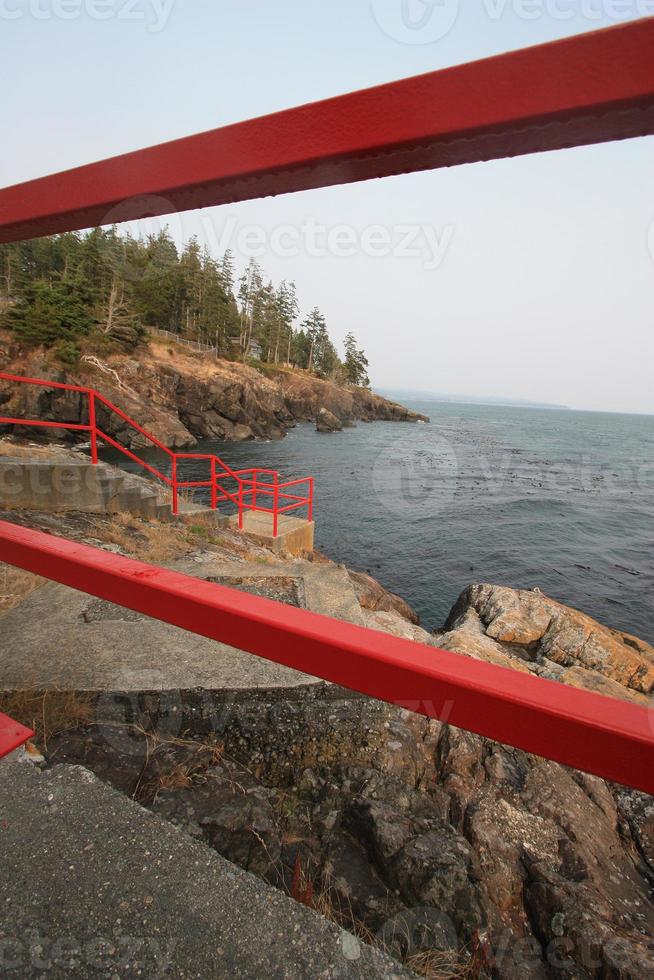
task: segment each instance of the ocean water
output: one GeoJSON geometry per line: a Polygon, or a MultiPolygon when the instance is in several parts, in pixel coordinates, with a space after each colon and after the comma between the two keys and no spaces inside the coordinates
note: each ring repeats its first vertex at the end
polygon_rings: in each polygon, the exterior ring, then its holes
{"type": "MultiPolygon", "coordinates": [[[[252,443],[204,442],[201,451],[215,451],[234,467],[259,466],[278,469],[286,477],[315,476],[316,545],[336,561],[370,573],[414,605],[426,629],[440,626],[460,592],[470,583],[481,581],[540,590],[608,624],[654,642],[654,417],[407,400],[409,406],[431,417],[430,424],[361,423],[338,434],[318,434],[310,423],[296,426],[283,441],[252,443]]],[[[190,463],[183,473],[188,474],[199,471],[190,463]]]]}

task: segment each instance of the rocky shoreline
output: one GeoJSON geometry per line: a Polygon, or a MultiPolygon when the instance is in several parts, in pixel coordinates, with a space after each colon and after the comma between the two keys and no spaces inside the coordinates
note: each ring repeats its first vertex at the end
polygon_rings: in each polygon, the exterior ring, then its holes
{"type": "MultiPolygon", "coordinates": [[[[654,805],[650,797],[389,705],[340,691],[321,688],[281,698],[240,697],[223,704],[208,729],[201,724],[172,736],[157,701],[144,694],[138,724],[108,725],[94,706],[88,717],[48,739],[45,764],[81,764],[242,867],[387,950],[417,972],[446,977],[597,977],[636,980],[654,973],[654,805]]],[[[612,630],[534,590],[515,590],[487,584],[473,584],[460,596],[443,628],[433,635],[422,629],[409,606],[366,574],[348,572],[367,626],[624,699],[650,704],[654,680],[654,649],[639,639],[612,630]]],[[[142,555],[156,523],[134,519],[119,534],[98,515],[22,515],[19,520],[125,553],[142,555]]],[[[173,548],[197,562],[211,555],[275,564],[277,558],[246,543],[235,533],[221,531],[216,541],[190,530],[173,548]]]]}
{"type": "MultiPolygon", "coordinates": [[[[155,337],[138,355],[113,354],[104,359],[93,356],[82,360],[77,368],[64,371],[52,365],[49,352],[42,348],[22,350],[9,334],[0,333],[0,370],[96,388],[168,447],[181,449],[194,446],[199,439],[234,441],[281,438],[299,422],[331,418],[330,426],[318,425],[324,431],[336,431],[358,423],[378,420],[410,422],[429,421],[426,417],[363,388],[338,385],[303,372],[261,364],[258,369],[243,363],[208,358],[155,337]]],[[[83,395],[3,384],[0,400],[4,413],[72,422],[86,422],[86,400],[83,395]]],[[[104,431],[125,446],[138,449],[144,445],[143,436],[98,405],[98,423],[104,431]]],[[[36,435],[45,441],[50,435],[44,429],[36,435]]],[[[58,441],[66,434],[56,433],[58,441]]],[[[79,438],[69,433],[68,440],[79,438]]],[[[12,430],[20,435],[20,427],[12,430]]]]}

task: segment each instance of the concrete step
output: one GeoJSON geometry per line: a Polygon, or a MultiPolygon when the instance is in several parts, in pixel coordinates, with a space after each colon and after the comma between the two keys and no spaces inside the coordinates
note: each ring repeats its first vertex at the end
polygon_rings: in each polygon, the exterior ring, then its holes
{"type": "MultiPolygon", "coordinates": [[[[312,554],[314,546],[314,534],[315,526],[314,522],[284,514],[278,516],[277,536],[274,536],[273,513],[258,511],[246,511],[243,516],[243,532],[256,542],[270,548],[275,554],[299,556],[312,554]]],[[[229,519],[229,525],[237,529],[239,525],[238,515],[232,515],[229,519]]]]}
{"type": "MultiPolygon", "coordinates": [[[[173,515],[170,490],[155,480],[103,462],[94,465],[81,454],[77,456],[46,458],[0,457],[0,505],[11,509],[60,512],[77,511],[96,513],[111,513],[124,512],[143,517],[189,522],[208,523],[213,525],[238,527],[238,515],[229,516],[198,503],[184,495],[180,495],[177,515],[173,515]]],[[[278,554],[301,555],[313,552],[314,522],[286,514],[279,516],[277,536],[273,536],[273,522],[271,513],[245,511],[242,530],[255,541],[268,547],[278,554]]]]}
{"type": "Polygon", "coordinates": [[[182,977],[188,980],[253,980],[260,977],[291,980],[321,977],[330,980],[399,980],[413,976],[391,959],[358,941],[354,936],[219,856],[216,852],[104,784],[83,767],[60,765],[42,772],[14,752],[0,762],[0,817],[2,860],[0,880],[0,973],[26,980],[45,977],[54,980],[91,978],[182,977]]]}
{"type": "Polygon", "coordinates": [[[171,515],[171,506],[163,488],[153,481],[136,474],[132,474],[106,463],[93,464],[84,457],[66,457],[46,458],[0,457],[0,502],[11,509],[45,511],[79,511],[95,513],[127,512],[138,516],[159,517],[165,519],[171,515]]]}
{"type": "Polygon", "coordinates": [[[211,523],[220,526],[227,525],[229,518],[218,510],[214,510],[207,506],[198,504],[191,500],[181,498],[178,502],[178,511],[177,518],[187,523],[195,521],[202,523],[211,523]]]}

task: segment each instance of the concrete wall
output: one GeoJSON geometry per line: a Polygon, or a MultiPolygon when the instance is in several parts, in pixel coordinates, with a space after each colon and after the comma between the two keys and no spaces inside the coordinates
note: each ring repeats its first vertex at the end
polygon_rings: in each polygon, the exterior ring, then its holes
{"type": "Polygon", "coordinates": [[[95,513],[127,511],[156,517],[163,506],[156,487],[132,475],[123,473],[102,463],[93,465],[83,460],[30,459],[2,457],[0,461],[0,507],[13,510],[62,511],[74,510],[95,513]]]}

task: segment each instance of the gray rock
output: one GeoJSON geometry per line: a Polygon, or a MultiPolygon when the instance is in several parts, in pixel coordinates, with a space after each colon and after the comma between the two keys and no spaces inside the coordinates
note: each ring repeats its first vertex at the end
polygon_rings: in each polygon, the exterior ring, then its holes
{"type": "Polygon", "coordinates": [[[316,422],[316,431],[325,433],[342,431],[343,425],[342,421],[325,407],[321,407],[318,412],[316,422]]]}

